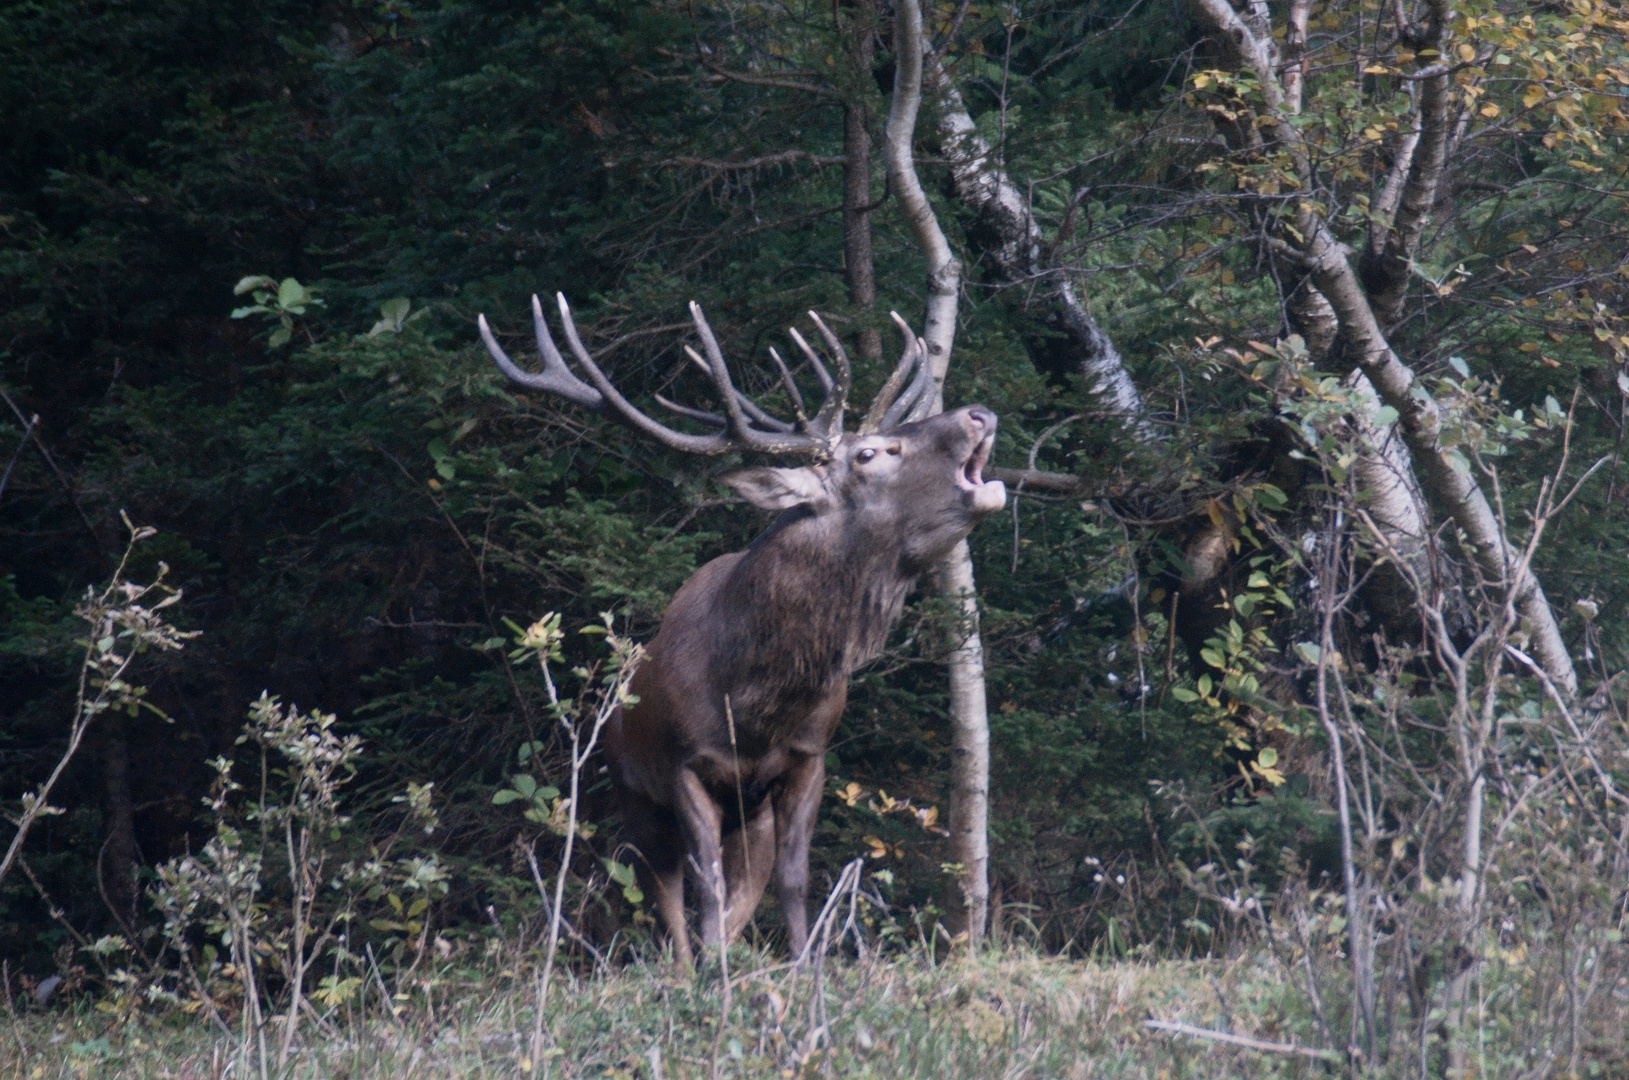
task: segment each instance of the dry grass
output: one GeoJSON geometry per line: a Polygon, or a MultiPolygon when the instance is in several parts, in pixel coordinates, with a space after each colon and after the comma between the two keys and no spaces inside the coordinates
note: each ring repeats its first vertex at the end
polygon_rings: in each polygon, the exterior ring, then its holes
{"type": "MultiPolygon", "coordinates": [[[[305,1025],[286,1071],[263,1074],[293,1078],[554,1077],[729,1078],[792,1076],[972,1078],[1178,1078],[1352,1075],[1343,1064],[1152,1031],[1143,1022],[1152,1017],[1282,1044],[1327,1046],[1295,980],[1267,953],[1230,961],[1068,961],[1012,949],[934,964],[918,952],[870,962],[829,960],[820,970],[797,972],[739,946],[732,954],[728,1016],[722,1034],[716,1028],[726,995],[716,962],[692,978],[667,967],[636,966],[594,974],[560,975],[549,999],[545,1052],[532,1061],[534,970],[448,968],[415,982],[396,997],[394,1018],[374,1000],[342,1006],[305,1025]]],[[[0,1076],[22,1080],[105,1077],[208,1080],[262,1076],[258,1055],[199,1016],[111,996],[7,1015],[0,1022],[0,1076]]],[[[1486,987],[1477,1076],[1557,1075],[1566,1063],[1548,1060],[1512,1012],[1524,996],[1516,982],[1486,987]]],[[[1629,986],[1605,995],[1583,1075],[1629,1078],[1629,986]]]]}
{"type": "MultiPolygon", "coordinates": [[[[523,972],[448,971],[415,984],[395,1017],[345,1006],[307,1026],[286,1076],[347,1078],[571,1076],[646,1077],[876,1076],[893,1078],[1310,1076],[1325,1070],[1315,1061],[1152,1032],[1142,1025],[1151,1015],[1280,1042],[1308,1042],[1312,1027],[1298,994],[1270,961],[1081,962],[1008,952],[933,965],[917,954],[884,961],[827,963],[818,991],[813,978],[738,950],[731,979],[732,1006],[721,1038],[715,1038],[724,989],[716,966],[692,978],[664,969],[632,968],[557,983],[548,1011],[549,1048],[539,1061],[529,1061],[532,989],[523,972]]],[[[61,1077],[209,1079],[259,1075],[258,1059],[197,1016],[102,1001],[9,1016],[0,1046],[0,1076],[42,1080],[61,1077]]]]}

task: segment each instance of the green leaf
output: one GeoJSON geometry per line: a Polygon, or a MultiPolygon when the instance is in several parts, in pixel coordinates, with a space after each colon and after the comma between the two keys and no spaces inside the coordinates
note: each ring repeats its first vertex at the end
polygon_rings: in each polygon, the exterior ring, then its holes
{"type": "Polygon", "coordinates": [[[1296,653],[1305,663],[1317,665],[1321,657],[1321,647],[1313,642],[1299,642],[1294,647],[1296,653]]]}
{"type": "Polygon", "coordinates": [[[286,344],[291,340],[292,334],[292,328],[288,326],[279,326],[270,336],[268,340],[268,347],[273,349],[278,348],[286,344]]]}
{"type": "Polygon", "coordinates": [[[1463,378],[1468,378],[1470,374],[1469,367],[1463,357],[1455,355],[1449,357],[1447,361],[1450,367],[1463,378]]]}
{"type": "Polygon", "coordinates": [[[1400,415],[1396,409],[1389,405],[1383,405],[1375,413],[1373,421],[1377,426],[1390,426],[1398,420],[1400,415]]]}
{"type": "Polygon", "coordinates": [[[530,798],[537,792],[538,786],[535,779],[527,774],[519,774],[512,777],[512,787],[524,797],[530,798]]]}
{"type": "Polygon", "coordinates": [[[1198,702],[1200,696],[1193,691],[1182,687],[1173,687],[1170,692],[1175,699],[1181,702],[1188,703],[1198,702]]]}
{"type": "Polygon", "coordinates": [[[274,289],[277,284],[274,279],[261,275],[252,275],[243,277],[236,285],[233,291],[234,295],[241,296],[257,288],[274,289]]]}
{"type": "Polygon", "coordinates": [[[1264,768],[1273,768],[1278,762],[1278,754],[1275,748],[1269,747],[1264,747],[1258,751],[1257,763],[1264,768]]]}
{"type": "Polygon", "coordinates": [[[291,277],[284,279],[278,286],[278,292],[277,299],[280,307],[290,310],[304,306],[310,302],[311,297],[307,289],[295,279],[291,277]]]}
{"type": "Polygon", "coordinates": [[[494,793],[491,800],[494,805],[505,805],[525,797],[518,792],[509,788],[505,788],[499,790],[494,793]]]}
{"type": "Polygon", "coordinates": [[[1262,483],[1254,489],[1255,498],[1258,504],[1270,511],[1277,511],[1282,509],[1287,505],[1288,499],[1285,493],[1275,485],[1268,483],[1262,483]]]}

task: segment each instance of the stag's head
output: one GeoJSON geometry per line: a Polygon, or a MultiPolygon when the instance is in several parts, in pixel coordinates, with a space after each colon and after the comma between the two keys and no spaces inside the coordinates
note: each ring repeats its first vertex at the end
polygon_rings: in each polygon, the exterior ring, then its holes
{"type": "Polygon", "coordinates": [[[582,343],[563,294],[556,297],[567,342],[589,382],[577,378],[556,348],[537,297],[533,297],[534,328],[543,369],[539,375],[518,369],[497,343],[482,315],[478,328],[493,360],[513,383],[609,413],[643,434],[674,450],[707,455],[739,451],[808,462],[798,467],[762,467],[736,470],[720,478],[755,505],[832,523],[847,544],[881,544],[899,550],[907,571],[915,574],[947,553],[983,517],[1005,506],[1005,485],[982,477],[994,443],[998,418],[984,406],[974,405],[929,417],[935,387],[926,348],[897,314],[893,316],[905,339],[901,359],[865,413],[857,432],[843,432],[852,368],[839,340],[813,311],[809,314],[838,371],[833,377],[815,349],[794,329],[788,332],[825,393],[820,408],[808,414],[792,371],[773,347],[769,352],[796,417],[791,422],[772,416],[734,386],[721,350],[698,304],[689,305],[705,357],[686,347],[686,352],[713,384],[722,412],[690,408],[656,395],[655,400],[668,411],[715,430],[701,434],[678,431],[638,410],[614,386],[582,343]]]}
{"type": "Polygon", "coordinates": [[[833,535],[850,544],[899,551],[904,571],[915,575],[939,559],[970,532],[979,519],[1004,507],[1007,492],[1000,481],[985,481],[982,474],[995,440],[997,417],[987,409],[977,405],[868,433],[847,433],[835,439],[829,460],[798,468],[766,467],[735,470],[719,478],[752,503],[762,509],[792,511],[830,524],[833,535]]]}

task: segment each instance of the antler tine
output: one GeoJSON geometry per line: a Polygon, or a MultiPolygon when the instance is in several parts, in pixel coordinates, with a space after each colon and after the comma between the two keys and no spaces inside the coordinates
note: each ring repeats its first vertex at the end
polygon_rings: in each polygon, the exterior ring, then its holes
{"type": "MultiPolygon", "coordinates": [[[[795,426],[769,414],[747,395],[732,385],[736,399],[742,410],[752,421],[761,427],[776,432],[790,432],[795,430],[795,426]]],[[[683,348],[691,360],[705,373],[711,376],[712,372],[710,365],[688,345],[683,348]]]]}
{"type": "MultiPolygon", "coordinates": [[[[925,344],[917,338],[907,322],[896,312],[891,312],[891,317],[904,335],[906,352],[916,365],[915,377],[900,396],[886,407],[879,421],[879,430],[922,419],[933,402],[934,379],[925,344]]],[[[901,367],[907,362],[902,356],[901,367]]]]}
{"type": "Polygon", "coordinates": [[[818,379],[821,384],[823,395],[829,397],[835,385],[834,381],[816,352],[810,348],[797,332],[795,328],[788,327],[788,332],[808,360],[818,379]]]}
{"type": "Polygon", "coordinates": [[[704,410],[682,405],[672,401],[659,394],[652,395],[657,403],[675,414],[699,421],[723,427],[727,426],[726,418],[717,414],[704,410]]]}
{"type": "Polygon", "coordinates": [[[557,300],[568,345],[603,398],[627,423],[672,449],[690,453],[708,455],[722,453],[732,448],[732,440],[724,433],[700,436],[676,431],[640,412],[618,392],[594,361],[580,339],[563,293],[557,293],[557,300]]]}
{"type": "Polygon", "coordinates": [[[819,424],[819,433],[828,437],[841,433],[849,394],[852,387],[852,367],[840,340],[825,324],[817,312],[810,310],[808,314],[836,361],[839,369],[835,393],[828,389],[828,395],[813,423],[819,424]]]}
{"type": "Polygon", "coordinates": [[[777,368],[783,384],[793,405],[799,424],[806,427],[808,423],[804,402],[787,366],[775,347],[769,346],[768,351],[777,368]]]}
{"type": "Polygon", "coordinates": [[[862,432],[871,433],[894,425],[910,406],[899,406],[901,392],[913,393],[916,385],[911,379],[913,370],[919,371],[926,367],[924,352],[919,341],[910,327],[895,311],[889,313],[902,332],[904,343],[898,363],[869,406],[861,427],[862,432]]]}
{"type": "Polygon", "coordinates": [[[907,341],[895,368],[873,399],[861,423],[859,430],[862,434],[874,433],[884,426],[884,419],[909,381],[913,369],[917,363],[919,352],[916,340],[907,327],[907,341]]]}
{"type": "Polygon", "coordinates": [[[731,381],[722,352],[699,304],[692,300],[689,307],[718,391],[729,419],[729,429],[733,438],[746,447],[770,454],[806,453],[821,453],[825,444],[809,435],[793,431],[791,426],[769,417],[736,390],[731,381]],[[763,416],[784,430],[767,431],[755,430],[747,421],[746,408],[749,404],[755,413],[763,416]]]}
{"type": "Polygon", "coordinates": [[[524,388],[556,394],[581,406],[598,410],[604,408],[605,402],[601,394],[591,386],[578,379],[565,364],[548,331],[538,298],[534,295],[532,299],[535,330],[544,372],[537,374],[526,372],[513,363],[495,339],[483,314],[478,315],[478,327],[482,340],[495,363],[509,380],[524,388]]]}
{"type": "MultiPolygon", "coordinates": [[[[821,362],[817,353],[800,334],[795,327],[788,327],[788,334],[803,353],[815,370],[823,385],[823,399],[821,407],[807,425],[809,430],[823,438],[829,437],[834,404],[840,383],[833,381],[821,362]]],[[[846,396],[846,389],[841,392],[846,396]]],[[[839,414],[839,431],[841,423],[839,414]]]]}
{"type": "Polygon", "coordinates": [[[912,382],[889,409],[882,419],[880,427],[884,429],[923,419],[927,416],[934,399],[935,384],[925,348],[919,341],[916,348],[917,370],[912,382]]]}

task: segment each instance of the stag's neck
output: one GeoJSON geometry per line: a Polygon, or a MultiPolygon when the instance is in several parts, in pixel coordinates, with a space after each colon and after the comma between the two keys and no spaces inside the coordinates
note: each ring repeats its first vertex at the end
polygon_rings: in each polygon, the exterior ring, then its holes
{"type": "Polygon", "coordinates": [[[915,578],[901,566],[896,545],[852,531],[836,538],[815,519],[788,512],[746,550],[720,594],[722,625],[729,628],[719,641],[719,661],[732,685],[732,706],[739,724],[744,716],[755,715],[770,725],[829,694],[859,667],[879,655],[915,578]]]}

